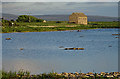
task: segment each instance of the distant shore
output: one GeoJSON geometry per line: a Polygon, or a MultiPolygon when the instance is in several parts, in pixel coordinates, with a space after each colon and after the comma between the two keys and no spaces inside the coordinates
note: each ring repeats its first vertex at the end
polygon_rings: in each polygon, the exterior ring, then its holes
{"type": "MultiPolygon", "coordinates": [[[[81,32],[81,30],[90,30],[90,29],[117,29],[117,28],[87,28],[87,29],[79,29],[79,30],[77,29],[72,30],[70,29],[70,30],[22,31],[22,32],[1,32],[1,33],[55,32],[55,31],[70,31],[70,32],[76,31],[76,32],[81,32]]],[[[118,29],[119,29],[119,28],[118,29]]]]}
{"type": "Polygon", "coordinates": [[[90,29],[95,29],[110,28],[119,28],[118,22],[88,22],[88,25],[73,24],[71,24],[66,21],[49,21],[45,23],[41,22],[29,22],[31,23],[27,22],[16,22],[15,25],[9,26],[6,24],[5,23],[2,27],[2,33],[14,33],[18,32],[16,33],[23,32],[42,32],[57,31],[62,31],[75,30],[90,29]]]}
{"type": "MultiPolygon", "coordinates": [[[[80,30],[76,29],[72,30],[71,29],[67,30],[51,30],[39,31],[28,31],[16,32],[0,32],[3,33],[21,33],[34,32],[49,32],[62,31],[71,31],[69,32],[77,31],[78,32],[82,30],[83,30],[96,29],[105,29],[105,28],[90,28],[86,29],[78,29],[80,30]]],[[[107,27],[106,30],[107,29],[108,29],[107,27]]],[[[46,28],[46,27],[45,26],[45,28],[46,28]]]]}
{"type": "MultiPolygon", "coordinates": [[[[64,30],[49,30],[37,31],[27,31],[15,32],[14,31],[10,32],[0,32],[1,33],[21,33],[34,32],[49,32],[62,31],[68,31],[72,32],[75,31],[79,32],[79,31],[83,30],[96,29],[120,29],[118,28],[86,28],[88,29],[84,28],[86,29],[76,29],[72,30],[74,29],[64,30]]],[[[45,26],[45,28],[46,28],[46,27],[45,26]]]]}

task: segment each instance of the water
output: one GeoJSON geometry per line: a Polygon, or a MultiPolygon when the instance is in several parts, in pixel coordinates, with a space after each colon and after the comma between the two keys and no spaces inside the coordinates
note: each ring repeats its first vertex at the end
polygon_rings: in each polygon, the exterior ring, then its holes
{"type": "Polygon", "coordinates": [[[96,72],[107,72],[118,71],[118,38],[114,38],[117,37],[112,35],[113,34],[118,33],[118,29],[93,29],[89,30],[82,30],[82,32],[73,31],[73,32],[68,31],[48,32],[39,32],[19,33],[5,33],[4,32],[2,41],[3,43],[2,51],[3,53],[3,69],[9,71],[9,70],[16,71],[22,69],[27,70],[34,74],[46,72],[50,72],[53,70],[56,72],[60,73],[63,72],[77,72],[81,71],[86,73],[87,72],[92,72],[93,70],[96,72]],[[64,50],[63,48],[59,48],[60,46],[67,47],[81,47],[86,49],[84,50],[64,50]],[[11,40],[5,40],[5,38],[11,38],[11,40]],[[20,50],[20,48],[25,48],[22,50],[20,50]],[[108,47],[111,46],[113,47],[108,47]]]}

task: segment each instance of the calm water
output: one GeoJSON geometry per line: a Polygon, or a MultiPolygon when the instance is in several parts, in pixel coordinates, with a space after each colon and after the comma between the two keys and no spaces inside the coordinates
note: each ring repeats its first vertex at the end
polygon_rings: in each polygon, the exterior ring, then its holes
{"type": "Polygon", "coordinates": [[[22,69],[30,71],[32,73],[37,73],[50,72],[53,70],[59,73],[62,72],[79,72],[80,70],[83,72],[92,72],[93,70],[96,72],[100,72],[104,71],[105,72],[118,71],[118,39],[113,36],[112,34],[118,33],[118,29],[93,29],[91,30],[82,30],[82,32],[73,31],[73,32],[68,31],[50,32],[39,32],[19,33],[5,33],[4,32],[2,41],[3,43],[3,51],[2,49],[3,55],[3,69],[6,70],[12,70],[14,71],[22,69]],[[63,48],[59,48],[60,46],[67,47],[82,47],[86,49],[84,50],[64,50],[63,48]],[[5,38],[9,38],[10,36],[11,40],[5,40],[5,38]],[[24,48],[24,50],[20,50],[20,48],[24,48]],[[108,47],[111,46],[113,47],[108,47]]]}

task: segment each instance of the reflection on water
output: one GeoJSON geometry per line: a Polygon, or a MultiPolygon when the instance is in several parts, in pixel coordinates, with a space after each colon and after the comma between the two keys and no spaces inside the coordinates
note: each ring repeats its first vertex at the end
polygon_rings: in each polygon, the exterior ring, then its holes
{"type": "Polygon", "coordinates": [[[93,71],[98,72],[104,71],[105,72],[117,71],[118,67],[118,63],[117,65],[118,59],[118,38],[114,38],[116,37],[111,34],[114,34],[118,32],[118,29],[95,29],[91,30],[82,30],[82,32],[73,31],[73,32],[68,31],[50,32],[40,32],[20,33],[4,33],[3,36],[3,62],[3,69],[6,70],[18,70],[22,69],[30,71],[33,73],[50,72],[53,70],[57,72],[79,72],[80,70],[83,72],[93,71]],[[58,48],[61,47],[82,47],[86,49],[84,50],[65,50],[62,48],[58,48]],[[11,40],[5,40],[5,38],[11,38],[11,40]],[[22,50],[20,50],[20,48],[25,48],[22,50]]]}

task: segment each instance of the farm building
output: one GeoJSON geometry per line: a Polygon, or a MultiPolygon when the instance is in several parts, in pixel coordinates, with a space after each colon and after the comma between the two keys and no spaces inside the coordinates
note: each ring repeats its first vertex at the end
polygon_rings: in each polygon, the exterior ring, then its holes
{"type": "Polygon", "coordinates": [[[72,13],[69,17],[69,23],[71,23],[82,24],[87,25],[87,16],[83,13],[72,13]]]}
{"type": "Polygon", "coordinates": [[[43,19],[43,23],[46,23],[48,21],[44,20],[43,19]]]}

